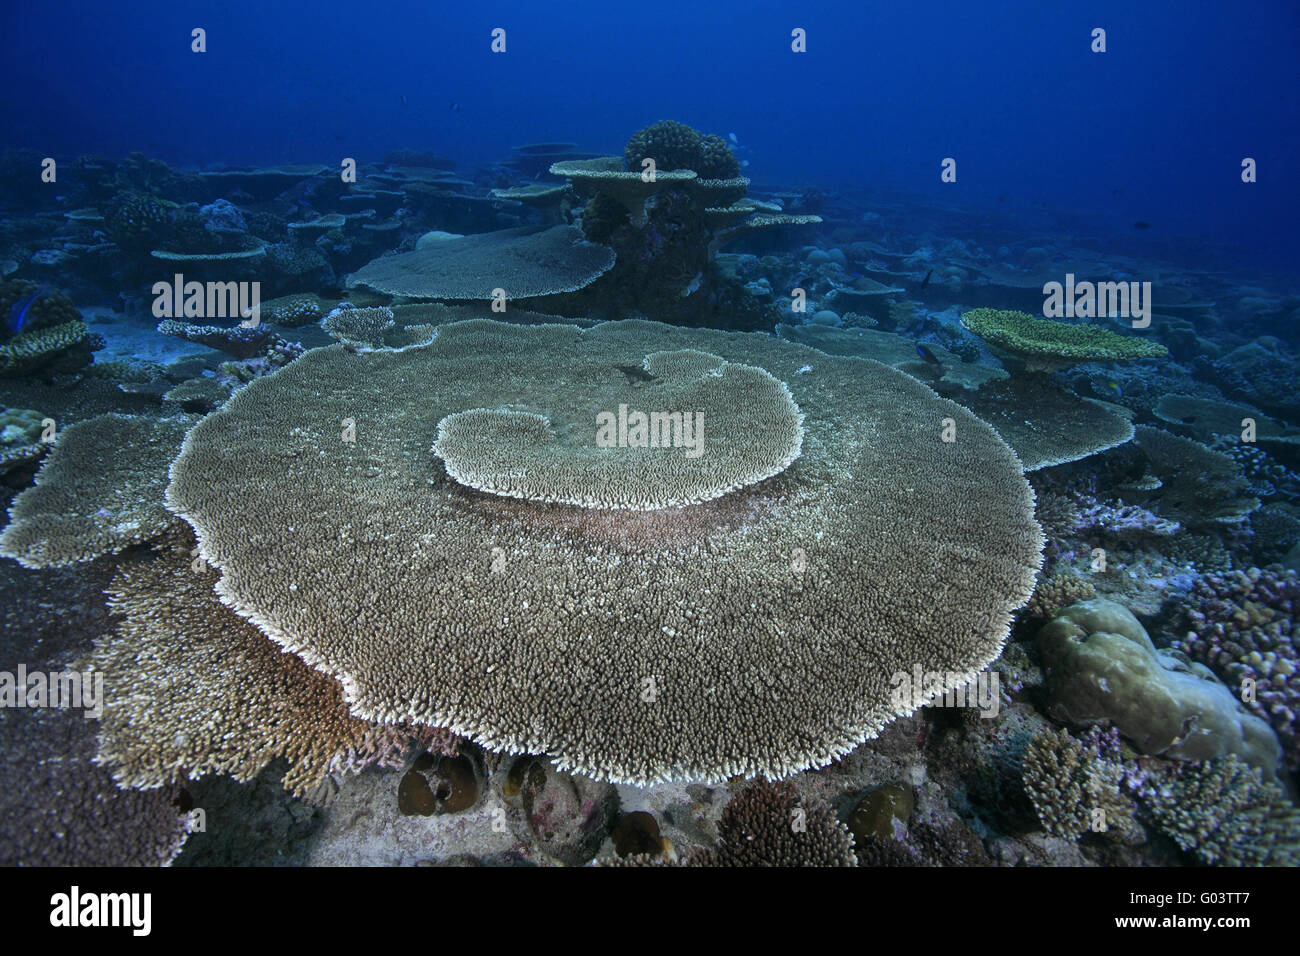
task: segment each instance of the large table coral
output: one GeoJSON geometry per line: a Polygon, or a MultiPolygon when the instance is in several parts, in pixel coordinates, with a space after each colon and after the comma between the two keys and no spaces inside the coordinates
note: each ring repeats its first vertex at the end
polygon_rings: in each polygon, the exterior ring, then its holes
{"type": "MultiPolygon", "coordinates": [[[[191,431],[173,468],[168,503],[196,528],[202,556],[224,574],[216,589],[227,603],[289,649],[342,681],[354,713],[370,719],[442,725],[495,749],[551,753],[566,767],[597,777],[640,783],[671,778],[723,779],[735,774],[783,776],[843,754],[921,702],[896,695],[899,674],[935,674],[939,691],[964,684],[1000,654],[1012,613],[1031,593],[1043,541],[1016,457],[986,424],[909,377],[875,362],[831,356],[764,336],[681,329],[631,319],[587,329],[472,321],[443,326],[430,344],[397,351],[350,352],[339,346],[311,351],[281,371],[253,382],[191,431]],[[479,407],[537,414],[586,406],[594,430],[602,387],[625,380],[652,353],[688,348],[761,369],[787,384],[805,418],[802,456],[777,476],[693,506],[645,511],[588,508],[487,495],[451,480],[432,450],[445,416],[479,407]]],[[[744,441],[734,430],[715,440],[744,441]]]]}

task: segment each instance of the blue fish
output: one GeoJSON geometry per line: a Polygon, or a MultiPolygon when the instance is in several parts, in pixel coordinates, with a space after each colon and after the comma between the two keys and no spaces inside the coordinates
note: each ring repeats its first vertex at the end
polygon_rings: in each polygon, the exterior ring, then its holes
{"type": "Polygon", "coordinates": [[[48,289],[41,287],[26,296],[18,300],[11,306],[7,320],[7,325],[13,335],[21,332],[27,323],[30,309],[33,304],[48,294],[48,289]]]}
{"type": "Polygon", "coordinates": [[[919,356],[927,363],[937,366],[942,367],[942,363],[933,353],[933,352],[924,345],[917,343],[916,350],[919,356]]]}

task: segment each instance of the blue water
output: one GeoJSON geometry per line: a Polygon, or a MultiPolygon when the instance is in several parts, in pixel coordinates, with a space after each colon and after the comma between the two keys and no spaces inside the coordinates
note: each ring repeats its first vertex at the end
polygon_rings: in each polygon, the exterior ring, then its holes
{"type": "Polygon", "coordinates": [[[1300,195],[1291,165],[1300,148],[1296,103],[1300,8],[1293,0],[1233,4],[1183,0],[1081,2],[780,3],[628,4],[571,0],[562,4],[412,2],[286,4],[254,0],[105,3],[56,0],[41,4],[6,4],[0,20],[6,55],[0,63],[0,120],[8,145],[32,147],[54,157],[139,150],[177,164],[336,162],[344,156],[376,160],[395,147],[429,148],[467,163],[496,159],[521,142],[569,140],[593,151],[617,151],[630,131],[666,117],[712,132],[737,134],[758,181],[862,183],[1015,212],[1036,209],[1083,210],[1127,242],[1135,222],[1148,222],[1150,237],[1193,236],[1228,247],[1244,265],[1288,271],[1300,253],[1300,195]],[[940,183],[939,162],[947,156],[958,160],[958,182],[940,183]],[[1240,182],[1242,157],[1258,161],[1258,182],[1240,182]],[[207,53],[189,51],[193,27],[207,30],[207,53]],[[490,31],[507,30],[507,53],[490,52],[490,31]],[[1107,30],[1107,53],[1090,52],[1091,30],[1107,30]],[[790,51],[794,27],[807,31],[807,53],[790,51]]]}

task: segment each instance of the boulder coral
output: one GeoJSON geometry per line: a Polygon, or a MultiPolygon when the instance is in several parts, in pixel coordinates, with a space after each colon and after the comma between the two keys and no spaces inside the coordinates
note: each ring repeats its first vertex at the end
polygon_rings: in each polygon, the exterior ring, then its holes
{"type": "Polygon", "coordinates": [[[1108,720],[1143,753],[1181,760],[1208,760],[1233,754],[1273,776],[1280,761],[1279,741],[1265,722],[1247,712],[1228,689],[1206,668],[1157,650],[1139,621],[1125,607],[1107,599],[1095,599],[1068,606],[1038,632],[1037,643],[1045,665],[1050,711],[1056,718],[1078,726],[1108,720]]]}

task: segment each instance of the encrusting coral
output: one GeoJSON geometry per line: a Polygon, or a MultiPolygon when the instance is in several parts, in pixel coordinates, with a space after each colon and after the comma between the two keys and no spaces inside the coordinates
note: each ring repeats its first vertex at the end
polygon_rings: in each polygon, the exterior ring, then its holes
{"type": "Polygon", "coordinates": [[[553,754],[563,768],[611,780],[724,779],[735,774],[783,776],[842,754],[918,703],[897,698],[893,673],[940,671],[944,690],[964,684],[1001,652],[1013,610],[1028,599],[1041,558],[1042,536],[1033,518],[1032,494],[1011,451],[981,421],[902,373],[866,360],[837,358],[767,337],[623,320],[586,329],[473,321],[443,325],[428,346],[351,353],[338,346],[313,350],[275,374],[252,382],[191,431],[173,468],[167,504],[196,528],[203,557],[223,572],[217,593],[279,643],[343,682],[354,712],[369,719],[444,726],[491,749],[553,754]],[[506,407],[521,394],[533,414],[586,409],[592,429],[599,411],[583,395],[645,376],[643,357],[687,348],[764,370],[788,386],[804,417],[803,455],[780,475],[701,504],[642,512],[596,510],[485,495],[450,480],[432,452],[439,421],[467,409],[506,407]],[[958,440],[941,440],[949,424],[958,440]]]}
{"type": "Polygon", "coordinates": [[[183,415],[162,419],[111,413],[76,423],[60,430],[52,452],[44,461],[32,487],[20,493],[10,508],[11,523],[0,536],[0,553],[30,568],[59,567],[86,561],[157,537],[176,521],[162,504],[169,464],[180,449],[183,437],[195,419],[183,415]]]}

